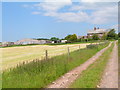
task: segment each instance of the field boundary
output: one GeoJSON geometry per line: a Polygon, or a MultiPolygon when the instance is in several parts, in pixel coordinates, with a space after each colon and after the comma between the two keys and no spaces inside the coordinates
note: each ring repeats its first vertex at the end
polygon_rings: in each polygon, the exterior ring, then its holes
{"type": "MultiPolygon", "coordinates": [[[[80,44],[76,46],[70,46],[72,45],[69,46],[68,44],[68,47],[58,50],[53,50],[56,52],[51,54],[51,52],[52,52],[54,51],[50,51],[46,49],[46,51],[45,49],[43,53],[42,53],[40,58],[37,58],[37,57],[33,59],[29,60],[31,59],[27,60],[23,61],[24,60],[20,61],[16,61],[15,63],[17,63],[11,66],[6,66],[6,68],[2,68],[3,72],[4,71],[8,70],[9,71],[13,68],[20,66],[24,64],[27,64],[33,61],[36,62],[39,60],[46,60],[51,58],[57,56],[61,55],[66,54],[69,56],[71,52],[73,52],[77,50],[81,50],[82,49],[87,48],[87,45],[97,45],[105,43],[106,42],[98,42],[100,43],[96,42],[98,43],[87,43],[85,47],[81,47],[84,46],[80,44]]],[[[26,55],[25,53],[24,56],[26,55]]]]}

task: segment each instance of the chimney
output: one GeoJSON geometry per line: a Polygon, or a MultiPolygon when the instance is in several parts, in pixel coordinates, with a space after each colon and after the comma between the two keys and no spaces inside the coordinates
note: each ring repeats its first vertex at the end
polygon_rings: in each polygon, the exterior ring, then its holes
{"type": "Polygon", "coordinates": [[[96,27],[94,27],[94,30],[96,30],[96,27]]]}

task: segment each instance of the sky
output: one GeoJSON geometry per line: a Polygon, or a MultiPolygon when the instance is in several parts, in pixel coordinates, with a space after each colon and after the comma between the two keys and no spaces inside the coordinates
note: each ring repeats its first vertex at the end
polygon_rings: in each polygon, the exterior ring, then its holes
{"type": "Polygon", "coordinates": [[[76,34],[79,36],[81,36],[86,35],[88,30],[92,30],[94,27],[105,28],[105,29],[112,28],[117,28],[118,24],[118,3],[116,2],[84,2],[80,1],[78,2],[74,2],[70,0],[61,0],[59,3],[58,0],[57,0],[53,2],[49,2],[49,0],[45,0],[41,2],[2,2],[2,41],[15,41],[26,38],[49,38],[54,37],[63,38],[68,35],[71,34],[76,34]]]}

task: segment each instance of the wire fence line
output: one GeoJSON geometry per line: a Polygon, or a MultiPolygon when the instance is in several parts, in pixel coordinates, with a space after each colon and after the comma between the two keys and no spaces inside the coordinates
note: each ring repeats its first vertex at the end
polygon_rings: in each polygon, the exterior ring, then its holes
{"type": "MultiPolygon", "coordinates": [[[[47,54],[48,58],[52,58],[51,57],[59,55],[68,53],[69,51],[69,53],[75,51],[75,50],[79,50],[82,49],[84,47],[81,48],[81,45],[79,45],[70,47],[69,46],[63,49],[51,51],[47,50],[47,52],[48,56],[47,54]],[[63,53],[63,51],[64,51],[64,52],[63,53]],[[56,53],[53,53],[54,52],[56,53]]],[[[96,44],[101,44],[105,42],[100,42],[98,43],[90,43],[96,45],[94,44],[98,45],[96,44]]],[[[86,48],[88,46],[86,45],[84,48],[86,48]]],[[[88,45],[90,45],[89,43],[88,45]]]]}
{"type": "Polygon", "coordinates": [[[45,56],[48,56],[44,58],[52,58],[50,57],[60,55],[64,54],[68,53],[68,54],[73,51],[80,49],[81,49],[79,44],[78,46],[72,47],[68,47],[65,49],[56,50],[53,52],[56,52],[51,54],[51,50],[49,53],[48,49],[46,53],[45,51],[45,56]],[[56,53],[57,52],[59,53],[56,53]]]}
{"type": "MultiPolygon", "coordinates": [[[[61,55],[64,54],[68,55],[69,58],[70,54],[70,53],[76,50],[79,50],[83,48],[83,47],[82,48],[80,44],[76,45],[78,46],[67,46],[67,47],[62,49],[56,50],[50,51],[52,50],[48,51],[50,50],[46,50],[41,54],[40,58],[36,58],[32,60],[27,60],[20,62],[19,62],[15,65],[12,67],[10,67],[10,69],[8,68],[4,69],[7,70],[8,69],[11,70],[11,68],[14,68],[19,66],[22,65],[29,63],[33,61],[33,62],[37,62],[39,60],[47,60],[55,56],[61,55]]],[[[101,43],[90,43],[93,44],[99,44],[104,42],[99,42],[101,43]]],[[[87,44],[86,46],[84,48],[86,48],[87,44]]]]}

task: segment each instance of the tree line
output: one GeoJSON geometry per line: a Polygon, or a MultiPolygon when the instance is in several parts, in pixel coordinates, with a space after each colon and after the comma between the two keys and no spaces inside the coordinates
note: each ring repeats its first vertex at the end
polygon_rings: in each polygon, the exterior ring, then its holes
{"type": "Polygon", "coordinates": [[[80,42],[84,41],[82,42],[86,41],[87,43],[87,41],[98,40],[118,40],[116,39],[120,38],[120,31],[117,35],[117,33],[115,33],[115,29],[111,29],[108,33],[103,34],[102,38],[101,36],[100,38],[98,34],[93,34],[91,37],[87,36],[87,38],[84,38],[84,35],[83,38],[77,39],[77,35],[75,34],[66,36],[65,39],[72,42],[78,42],[76,41],[80,42]]]}
{"type": "Polygon", "coordinates": [[[92,37],[89,37],[89,36],[86,38],[84,38],[84,36],[79,39],[78,39],[76,34],[71,34],[66,36],[65,38],[61,39],[60,39],[56,37],[51,37],[50,39],[46,39],[45,37],[45,39],[41,38],[36,39],[39,40],[48,40],[52,41],[63,40],[67,40],[67,42],[85,42],[95,40],[118,40],[116,39],[120,38],[120,32],[118,33],[119,34],[115,33],[115,29],[111,29],[108,33],[106,33],[101,37],[100,38],[98,34],[93,34],[92,37]]]}

